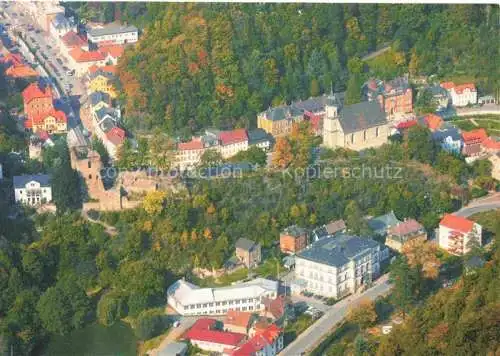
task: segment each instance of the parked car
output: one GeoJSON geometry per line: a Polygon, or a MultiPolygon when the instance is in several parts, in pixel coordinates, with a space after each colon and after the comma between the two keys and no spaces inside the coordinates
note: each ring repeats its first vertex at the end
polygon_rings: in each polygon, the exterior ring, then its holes
{"type": "Polygon", "coordinates": [[[180,321],[178,320],[173,323],[173,327],[176,328],[180,326],[180,321]]]}
{"type": "Polygon", "coordinates": [[[62,60],[59,58],[57,58],[56,60],[61,66],[63,64],[62,60]]]}

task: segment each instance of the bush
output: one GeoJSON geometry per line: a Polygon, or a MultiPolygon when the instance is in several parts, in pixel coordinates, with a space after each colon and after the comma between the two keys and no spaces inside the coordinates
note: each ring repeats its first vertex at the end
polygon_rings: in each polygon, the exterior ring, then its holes
{"type": "Polygon", "coordinates": [[[135,333],[138,338],[142,340],[146,340],[162,334],[168,326],[167,317],[162,308],[152,309],[141,312],[136,321],[135,326],[135,333]]]}
{"type": "Polygon", "coordinates": [[[133,316],[133,317],[137,316],[143,311],[148,308],[148,307],[150,303],[148,296],[147,296],[143,294],[136,293],[138,294],[132,294],[128,299],[128,304],[127,302],[129,315],[133,316]]]}
{"type": "Polygon", "coordinates": [[[338,301],[335,298],[331,297],[329,298],[327,298],[325,304],[329,306],[333,305],[338,301]]]}
{"type": "Polygon", "coordinates": [[[98,320],[102,325],[109,326],[113,324],[118,320],[126,315],[126,305],[123,297],[116,293],[111,292],[102,296],[98,303],[97,308],[97,312],[98,320]]]}
{"type": "Polygon", "coordinates": [[[473,187],[471,193],[472,198],[479,198],[484,196],[488,194],[489,193],[485,190],[481,188],[475,187],[473,187]]]}

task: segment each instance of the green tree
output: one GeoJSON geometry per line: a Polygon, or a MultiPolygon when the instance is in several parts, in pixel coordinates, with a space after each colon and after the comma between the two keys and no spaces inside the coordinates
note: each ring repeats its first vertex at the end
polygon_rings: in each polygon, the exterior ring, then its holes
{"type": "Polygon", "coordinates": [[[391,264],[390,279],[394,285],[393,291],[391,295],[391,301],[393,305],[405,315],[409,307],[415,300],[415,295],[418,282],[414,270],[411,269],[404,257],[399,257],[391,264]]]}
{"type": "Polygon", "coordinates": [[[92,147],[99,155],[103,166],[108,166],[110,162],[110,156],[101,139],[100,140],[97,136],[93,136],[92,141],[92,147]]]}
{"type": "Polygon", "coordinates": [[[59,146],[60,161],[59,164],[55,166],[53,175],[52,176],[52,191],[53,200],[57,208],[58,213],[62,213],[81,208],[82,202],[82,198],[80,180],[78,172],[71,167],[70,157],[67,145],[59,146]]]}
{"type": "Polygon", "coordinates": [[[115,292],[109,292],[102,296],[98,303],[97,308],[97,316],[98,320],[102,325],[109,326],[113,324],[120,319],[125,316],[126,304],[124,298],[115,292]]]}
{"type": "Polygon", "coordinates": [[[135,323],[134,331],[136,335],[139,339],[144,340],[152,338],[156,336],[160,335],[167,326],[166,315],[162,309],[154,309],[150,310],[145,310],[139,314],[135,323]]]}
{"type": "Polygon", "coordinates": [[[218,151],[214,150],[205,150],[200,159],[200,163],[199,166],[203,168],[215,167],[223,163],[224,160],[223,160],[222,156],[218,151]]]}

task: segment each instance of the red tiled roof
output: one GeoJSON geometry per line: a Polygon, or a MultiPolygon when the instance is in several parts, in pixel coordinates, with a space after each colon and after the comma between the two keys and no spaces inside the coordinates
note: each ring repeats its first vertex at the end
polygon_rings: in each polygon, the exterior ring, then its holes
{"type": "Polygon", "coordinates": [[[252,316],[252,313],[248,312],[232,310],[228,310],[226,317],[224,320],[224,325],[228,324],[231,325],[243,327],[248,327],[250,320],[252,316]]]}
{"type": "Polygon", "coordinates": [[[450,90],[455,87],[455,84],[452,82],[442,82],[444,83],[440,83],[440,86],[445,89],[448,90],[450,90]]]}
{"type": "Polygon", "coordinates": [[[26,128],[32,128],[33,124],[38,125],[42,124],[47,117],[50,116],[54,117],[56,120],[56,122],[63,123],[67,123],[67,119],[65,114],[63,111],[57,110],[53,110],[46,113],[41,114],[37,115],[29,115],[24,124],[26,128]]]}
{"type": "Polygon", "coordinates": [[[107,139],[116,146],[117,145],[122,144],[125,139],[125,132],[122,128],[116,127],[111,128],[106,134],[107,139]]]}
{"type": "Polygon", "coordinates": [[[45,141],[49,139],[50,137],[50,136],[47,131],[40,131],[36,133],[41,140],[45,141]]]}
{"type": "Polygon", "coordinates": [[[393,226],[388,229],[388,235],[404,236],[423,230],[423,226],[415,220],[413,219],[409,219],[395,226],[393,226]]]}
{"type": "Polygon", "coordinates": [[[449,214],[446,214],[440,222],[440,225],[447,227],[451,229],[459,231],[463,233],[466,233],[471,232],[474,225],[474,222],[468,219],[461,217],[449,214]]]}
{"type": "Polygon", "coordinates": [[[455,92],[458,94],[462,94],[464,90],[468,90],[467,89],[473,92],[477,91],[474,83],[465,83],[467,84],[456,85],[454,88],[455,92]]]}
{"type": "MultiPolygon", "coordinates": [[[[244,334],[207,329],[203,323],[202,328],[197,325],[198,321],[188,332],[184,334],[184,338],[191,340],[195,340],[215,343],[224,345],[233,346],[237,346],[245,339],[246,335],[244,334]]],[[[216,324],[214,319],[213,322],[207,323],[210,325],[216,324]]]]}
{"type": "Polygon", "coordinates": [[[500,141],[496,141],[496,140],[490,137],[487,137],[482,143],[482,144],[486,149],[493,150],[500,150],[500,141]]]}
{"type": "Polygon", "coordinates": [[[245,129],[234,129],[236,130],[227,131],[223,131],[219,133],[218,137],[222,144],[222,145],[226,145],[247,141],[248,139],[247,133],[245,129]]]}
{"type": "Polygon", "coordinates": [[[69,48],[82,47],[87,45],[87,40],[84,38],[80,36],[75,32],[73,31],[69,31],[69,32],[65,34],[62,38],[62,40],[65,46],[69,48]]]}
{"type": "Polygon", "coordinates": [[[443,121],[441,117],[437,115],[433,114],[430,114],[426,116],[425,115],[424,120],[425,122],[427,127],[432,131],[434,131],[440,128],[443,123],[443,121]]]}
{"type": "Polygon", "coordinates": [[[77,62],[90,62],[101,61],[105,59],[105,57],[101,52],[97,51],[85,51],[78,47],[73,49],[69,52],[69,55],[77,62]]]}
{"type": "Polygon", "coordinates": [[[24,102],[25,105],[35,98],[51,98],[53,97],[51,87],[49,86],[44,87],[46,88],[41,88],[38,83],[32,83],[29,85],[23,90],[22,94],[24,102]]]}
{"type": "Polygon", "coordinates": [[[89,73],[92,74],[98,71],[100,71],[113,74],[114,76],[116,73],[116,66],[114,65],[97,66],[95,64],[90,67],[89,68],[89,73]]]}
{"type": "Polygon", "coordinates": [[[273,299],[267,298],[263,298],[262,302],[265,306],[265,310],[271,313],[275,319],[278,319],[282,317],[285,311],[286,305],[286,301],[284,296],[278,296],[277,298],[273,299]]]}
{"type": "Polygon", "coordinates": [[[9,64],[16,65],[23,64],[23,57],[18,53],[14,53],[14,54],[9,52],[0,59],[0,61],[4,64],[9,64]]]}
{"type": "Polygon", "coordinates": [[[413,126],[417,125],[417,120],[407,120],[409,121],[402,122],[398,124],[397,124],[396,128],[399,129],[407,129],[413,126]]]}
{"type": "Polygon", "coordinates": [[[34,69],[27,65],[21,64],[17,64],[19,65],[13,64],[15,65],[10,66],[5,72],[6,75],[13,78],[24,78],[29,77],[38,76],[38,74],[34,69]]]}
{"type": "Polygon", "coordinates": [[[195,138],[188,142],[182,142],[178,143],[178,149],[181,150],[196,150],[203,149],[204,146],[202,141],[201,138],[195,138]]]}
{"type": "Polygon", "coordinates": [[[471,141],[476,141],[483,142],[487,137],[486,129],[483,128],[479,129],[472,130],[468,132],[462,132],[462,137],[465,143],[469,143],[471,141]]]}
{"type": "Polygon", "coordinates": [[[253,355],[264,348],[267,345],[272,345],[276,340],[282,332],[283,330],[278,327],[274,324],[273,324],[267,328],[267,329],[253,337],[240,347],[231,353],[232,356],[246,356],[253,355]]]}
{"type": "Polygon", "coordinates": [[[316,132],[317,131],[320,129],[321,117],[320,115],[311,115],[310,117],[310,121],[312,129],[316,132]]]}
{"type": "Polygon", "coordinates": [[[105,56],[109,55],[114,58],[119,58],[124,52],[124,47],[119,45],[111,45],[107,46],[100,46],[98,50],[105,56]]]}

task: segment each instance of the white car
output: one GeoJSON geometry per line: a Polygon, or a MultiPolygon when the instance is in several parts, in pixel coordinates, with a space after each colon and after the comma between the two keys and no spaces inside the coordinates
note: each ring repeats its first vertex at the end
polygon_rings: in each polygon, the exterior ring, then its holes
{"type": "Polygon", "coordinates": [[[74,72],[74,70],[69,70],[69,72],[68,70],[66,74],[69,76],[73,76],[74,72]]]}
{"type": "Polygon", "coordinates": [[[178,321],[176,321],[173,323],[173,327],[176,328],[180,326],[180,321],[176,320],[178,321]]]}

